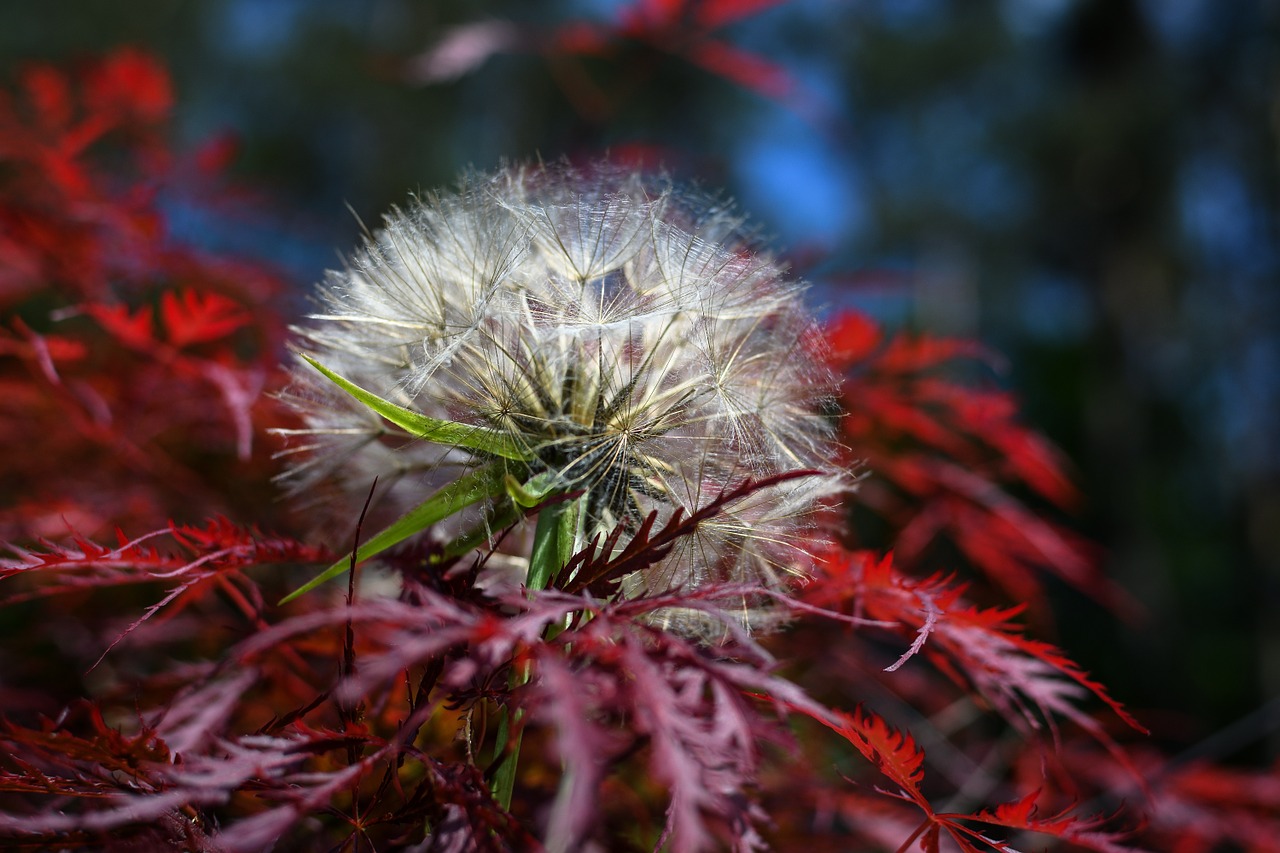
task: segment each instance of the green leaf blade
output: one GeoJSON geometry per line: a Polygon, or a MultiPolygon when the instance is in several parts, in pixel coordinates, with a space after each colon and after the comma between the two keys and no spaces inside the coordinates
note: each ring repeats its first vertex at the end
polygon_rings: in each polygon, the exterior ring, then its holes
{"type": "MultiPolygon", "coordinates": [[[[502,463],[495,463],[465,475],[437,492],[357,548],[354,559],[354,565],[362,562],[426,529],[433,524],[458,512],[467,507],[484,499],[502,494],[505,486],[506,468],[502,463]]],[[[345,573],[353,565],[351,556],[336,562],[310,581],[280,600],[279,604],[283,605],[314,589],[324,583],[345,573]]]]}
{"type": "Polygon", "coordinates": [[[532,457],[532,452],[508,434],[497,430],[433,418],[392,403],[362,388],[330,370],[308,355],[299,353],[300,357],[354,398],[382,417],[420,438],[434,442],[463,448],[485,454],[518,461],[529,461],[532,457]]]}

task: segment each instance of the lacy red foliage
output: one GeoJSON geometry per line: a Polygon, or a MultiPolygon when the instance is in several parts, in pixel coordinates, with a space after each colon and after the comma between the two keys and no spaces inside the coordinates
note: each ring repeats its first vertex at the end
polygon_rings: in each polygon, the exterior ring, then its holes
{"type": "MultiPolygon", "coordinates": [[[[1179,853],[1207,853],[1217,850],[1280,851],[1280,770],[1275,765],[1251,768],[1218,766],[1205,758],[1186,753],[1171,759],[1148,746],[1133,749],[1132,762],[1141,775],[1141,787],[1098,753],[1096,743],[1070,742],[1057,753],[1062,766],[1044,779],[1045,790],[1061,789],[1077,796],[1079,791],[1102,791],[1112,803],[1129,802],[1136,819],[1142,822],[1142,843],[1146,849],[1179,853]]],[[[1040,773],[1040,766],[1029,761],[1030,772],[1040,773]]]]}
{"type": "Polygon", "coordinates": [[[1023,636],[1022,629],[1011,621],[1024,607],[980,608],[963,601],[964,587],[938,575],[921,581],[903,575],[894,568],[891,558],[864,553],[838,556],[827,562],[822,578],[808,590],[808,597],[822,606],[855,614],[912,641],[908,649],[885,670],[895,672],[919,651],[933,659],[941,671],[953,676],[973,695],[983,697],[1012,724],[1036,730],[1060,717],[1069,719],[1112,746],[1101,726],[1075,708],[1074,700],[1091,693],[1134,729],[1145,731],[1102,687],[1052,645],[1023,636]]]}
{"type": "Polygon", "coordinates": [[[23,74],[16,94],[0,93],[0,357],[0,444],[29,452],[9,453],[0,537],[22,539],[79,530],[92,533],[120,524],[154,527],[174,518],[190,521],[233,507],[224,498],[226,468],[252,480],[268,477],[267,453],[255,451],[255,436],[274,415],[264,394],[280,356],[283,322],[271,304],[283,290],[280,280],[263,266],[210,256],[168,240],[160,199],[195,194],[217,197],[217,178],[169,153],[163,133],[173,98],[167,73],[152,58],[134,50],[124,50],[72,73],[35,65],[23,74]]]}
{"type": "MultiPolygon", "coordinates": [[[[1064,459],[1045,439],[1017,421],[1017,405],[1009,394],[961,380],[965,361],[990,364],[996,359],[974,342],[897,334],[886,341],[884,331],[865,315],[847,312],[834,318],[828,328],[829,360],[846,377],[841,425],[852,462],[862,464],[867,474],[851,512],[872,514],[888,530],[867,543],[856,533],[852,545],[894,548],[898,563],[927,571],[964,562],[999,586],[1013,601],[1024,602],[1043,617],[1048,611],[1037,570],[1052,572],[1081,590],[1117,608],[1130,604],[1122,591],[1100,572],[1089,544],[1053,517],[1052,509],[1071,509],[1081,498],[1064,472],[1064,459]]],[[[852,530],[864,530],[868,526],[855,516],[852,530]]]]}
{"type": "Polygon", "coordinates": [[[643,87],[654,84],[656,70],[673,58],[779,103],[816,122],[824,119],[822,107],[785,67],[764,56],[734,44],[725,34],[724,29],[782,4],[786,0],[636,0],[615,10],[611,21],[573,20],[547,30],[490,20],[458,26],[409,64],[408,77],[425,84],[450,79],[475,69],[499,52],[532,52],[544,55],[557,71],[556,77],[569,102],[588,120],[599,121],[612,114],[643,87]],[[601,80],[576,63],[587,58],[621,72],[620,80],[601,80]]]}
{"type": "MultiPolygon", "coordinates": [[[[972,343],[883,334],[867,317],[843,315],[828,332],[833,364],[846,373],[844,441],[868,472],[850,506],[876,516],[897,556],[827,546],[820,572],[794,598],[744,586],[710,586],[646,599],[610,600],[617,578],[657,562],[676,541],[762,484],[747,482],[695,516],[648,523],[620,550],[606,537],[571,558],[574,580],[540,593],[475,581],[485,559],[444,559],[429,545],[411,543],[352,579],[345,599],[317,592],[280,607],[272,603],[338,556],[280,528],[262,432],[281,418],[264,393],[279,381],[279,281],[256,264],[209,257],[169,241],[157,193],[180,192],[189,173],[213,181],[228,152],[221,144],[194,158],[191,172],[163,144],[172,95],[167,77],[151,58],[128,50],[74,72],[33,67],[0,102],[0,441],[9,449],[0,536],[12,542],[0,564],[0,835],[7,849],[259,851],[273,849],[562,850],[849,849],[1011,851],[1025,842],[1113,853],[1132,843],[1189,853],[1223,848],[1276,851],[1280,809],[1275,772],[1177,762],[1123,744],[1139,725],[1108,691],[1056,648],[1029,636],[1015,621],[1027,604],[1045,608],[1037,571],[1048,570],[1107,600],[1115,595],[1067,527],[1045,513],[1078,500],[1053,448],[1018,422],[1010,396],[954,378],[956,362],[990,358],[972,343]],[[768,598],[793,624],[767,640],[747,635],[735,609],[768,598]],[[717,644],[660,629],[673,608],[723,628],[717,644]],[[490,787],[522,743],[511,808],[504,808],[490,787]],[[969,587],[931,567],[977,569],[969,587]],[[1114,823],[1091,813],[1121,809],[1114,823]]],[[[712,32],[772,4],[638,2],[595,41],[661,39],[715,67],[712,32]]],[[[764,90],[732,50],[727,75],[764,90]]]]}
{"type": "Polygon", "coordinates": [[[979,853],[988,850],[1014,853],[1009,845],[974,828],[972,824],[1031,832],[1051,836],[1081,849],[1116,853],[1133,849],[1122,844],[1125,833],[1101,831],[1104,820],[1061,812],[1043,817],[1039,814],[1040,791],[1033,791],[1017,801],[970,813],[941,813],[934,808],[923,791],[925,754],[910,735],[892,728],[881,718],[857,708],[853,714],[836,713],[821,721],[848,741],[887,778],[893,782],[897,790],[878,789],[883,794],[913,805],[923,813],[923,819],[897,848],[904,851],[918,841],[919,850],[935,853],[943,849],[942,838],[947,838],[961,853],[979,853]]]}
{"type": "Polygon", "coordinates": [[[766,97],[784,101],[800,89],[785,68],[759,55],[740,48],[717,36],[717,30],[781,4],[781,0],[721,0],[717,2],[688,2],[684,0],[637,0],[619,11],[613,25],[603,26],[585,22],[568,23],[554,34],[551,50],[570,54],[606,55],[617,50],[621,41],[633,41],[657,51],[672,54],[766,97]]]}

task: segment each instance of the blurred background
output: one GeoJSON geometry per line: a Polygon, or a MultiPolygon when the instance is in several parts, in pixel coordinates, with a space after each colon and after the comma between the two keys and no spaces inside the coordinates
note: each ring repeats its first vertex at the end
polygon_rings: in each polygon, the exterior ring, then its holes
{"type": "Polygon", "coordinates": [[[1023,398],[1027,419],[1066,450],[1087,500],[1074,524],[1099,545],[1108,570],[1143,604],[1144,615],[1126,623],[1063,587],[1056,640],[1141,716],[1151,708],[1187,715],[1188,739],[1216,757],[1258,762],[1274,757],[1280,702],[1280,243],[1277,239],[1277,131],[1280,119],[1280,3],[1267,0],[846,0],[666,2],[427,2],[423,0],[86,0],[73,5],[0,3],[0,72],[8,82],[27,61],[73,62],[128,43],[160,56],[176,77],[175,146],[190,151],[215,139],[233,148],[232,178],[247,191],[232,210],[177,196],[166,200],[177,239],[268,260],[297,283],[299,297],[358,240],[357,218],[371,224],[412,191],[449,183],[462,168],[490,169],[505,160],[612,155],[657,164],[733,194],[813,288],[821,310],[862,309],[890,327],[978,338],[1004,355],[997,380],[1023,398]]]}

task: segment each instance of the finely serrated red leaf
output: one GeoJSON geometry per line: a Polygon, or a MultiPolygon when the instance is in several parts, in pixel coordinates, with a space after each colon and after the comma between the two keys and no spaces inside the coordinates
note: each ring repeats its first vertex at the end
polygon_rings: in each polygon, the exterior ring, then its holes
{"type": "MultiPolygon", "coordinates": [[[[64,593],[73,590],[159,582],[174,584],[159,600],[144,609],[105,648],[97,662],[142,625],[166,609],[174,613],[186,606],[187,601],[215,588],[237,599],[241,595],[227,582],[247,568],[278,562],[325,562],[333,556],[328,551],[285,538],[266,537],[253,528],[238,527],[219,517],[202,527],[176,525],[127,541],[120,535],[121,543],[109,549],[77,535],[69,546],[44,542],[40,550],[7,547],[19,559],[0,561],[0,580],[22,575],[35,582],[2,600],[7,604],[64,593]],[[169,534],[183,550],[163,550],[148,543],[169,534]]],[[[244,603],[240,607],[245,616],[254,619],[260,607],[244,603]]]]}
{"type": "Polygon", "coordinates": [[[851,743],[887,777],[895,783],[903,796],[912,800],[928,813],[932,814],[932,809],[919,788],[924,778],[923,764],[925,755],[910,734],[893,728],[880,717],[859,707],[851,714],[836,712],[836,719],[842,724],[838,726],[826,723],[835,731],[851,743]]]}
{"type": "Polygon", "coordinates": [[[1012,620],[1023,608],[977,608],[962,599],[963,588],[940,575],[919,581],[897,572],[890,557],[862,554],[833,554],[823,566],[827,574],[805,594],[818,605],[837,610],[851,609],[860,616],[898,626],[901,633],[913,639],[907,656],[918,650],[935,659],[940,657],[1013,723],[1037,729],[1061,716],[1078,724],[1124,760],[1117,747],[1101,726],[1076,705],[1081,696],[1091,693],[1131,727],[1146,731],[1107,690],[1055,647],[1026,637],[1012,620]]]}
{"type": "Polygon", "coordinates": [[[619,527],[601,541],[593,540],[569,561],[563,573],[574,578],[563,587],[567,592],[576,592],[586,589],[602,596],[611,593],[611,584],[624,575],[644,570],[664,558],[677,540],[697,533],[699,525],[730,509],[738,502],[758,493],[767,494],[769,489],[791,480],[813,476],[819,472],[809,470],[798,470],[756,479],[748,478],[736,486],[728,488],[686,516],[682,507],[677,509],[658,532],[652,532],[658,516],[656,512],[648,515],[631,535],[626,546],[615,554],[616,544],[626,531],[619,527]]]}
{"type": "Polygon", "coordinates": [[[146,349],[156,344],[154,317],[152,307],[148,305],[141,306],[135,311],[131,311],[127,306],[119,304],[112,305],[96,303],[83,306],[83,312],[94,318],[101,326],[125,345],[137,349],[146,349]]]}
{"type": "Polygon", "coordinates": [[[252,321],[251,315],[241,304],[218,293],[186,290],[178,292],[167,291],[161,295],[160,315],[169,341],[176,347],[180,348],[193,344],[205,343],[223,338],[252,321]]]}
{"type": "Polygon", "coordinates": [[[1120,843],[1129,833],[1103,831],[1104,818],[1080,816],[1065,810],[1041,818],[1038,813],[1039,791],[1034,791],[1017,801],[973,813],[945,813],[936,811],[922,792],[924,753],[909,733],[895,729],[878,716],[858,707],[850,714],[832,710],[815,713],[810,709],[795,707],[836,732],[850,743],[885,776],[894,782],[898,791],[880,791],[913,804],[922,812],[923,821],[898,849],[906,851],[917,841],[920,851],[940,850],[942,833],[963,853],[978,853],[988,850],[1016,853],[1010,845],[970,827],[975,824],[1034,832],[1064,840],[1081,848],[1106,853],[1131,853],[1131,849],[1120,843]]]}
{"type": "Polygon", "coordinates": [[[589,683],[585,684],[559,656],[544,654],[538,658],[539,691],[541,699],[542,716],[556,732],[557,749],[565,766],[561,788],[548,821],[547,847],[554,850],[571,850],[581,846],[598,818],[597,788],[603,778],[607,761],[623,747],[617,734],[608,731],[594,719],[594,705],[602,699],[589,683]]]}
{"type": "Polygon", "coordinates": [[[9,545],[5,547],[19,559],[0,561],[0,579],[22,574],[55,575],[59,573],[78,572],[86,577],[80,584],[71,576],[59,577],[60,582],[75,585],[109,586],[114,584],[163,579],[202,572],[244,568],[274,562],[321,562],[333,556],[328,550],[285,537],[268,536],[251,527],[239,526],[222,517],[209,520],[204,526],[174,525],[129,540],[117,529],[119,543],[114,547],[103,546],[75,534],[68,545],[45,541],[38,550],[9,545]],[[185,553],[172,550],[165,551],[147,543],[164,536],[170,536],[185,549],[185,553]]]}
{"type": "Polygon", "coordinates": [[[1042,793],[1036,789],[1017,801],[999,805],[994,808],[970,814],[943,814],[938,816],[939,820],[945,822],[953,836],[966,835],[996,850],[1011,849],[971,830],[965,824],[970,822],[1046,835],[1069,843],[1079,848],[1104,853],[1136,853],[1135,849],[1121,842],[1132,833],[1105,831],[1101,829],[1108,819],[1097,816],[1082,816],[1065,810],[1043,817],[1039,816],[1038,802],[1042,793]]]}

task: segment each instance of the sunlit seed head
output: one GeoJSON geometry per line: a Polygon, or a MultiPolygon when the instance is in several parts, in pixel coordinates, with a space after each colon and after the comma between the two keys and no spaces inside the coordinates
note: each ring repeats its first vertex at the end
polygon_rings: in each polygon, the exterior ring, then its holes
{"type": "MultiPolygon", "coordinates": [[[[718,200],[611,167],[537,167],[466,177],[454,192],[428,195],[391,214],[341,271],[329,273],[319,292],[320,309],[299,332],[300,345],[335,372],[380,396],[432,417],[503,431],[529,451],[528,470],[584,495],[583,538],[622,526],[629,532],[653,511],[662,519],[694,511],[745,480],[800,470],[825,470],[834,457],[831,432],[820,411],[832,381],[814,354],[816,334],[800,300],[802,287],[788,280],[771,257],[748,250],[738,215],[718,200]]],[[[284,479],[303,494],[330,483],[349,490],[356,505],[376,475],[388,513],[404,510],[480,461],[467,452],[411,438],[364,409],[308,366],[299,366],[287,396],[303,419],[284,479]]],[[[632,594],[720,580],[777,583],[806,564],[801,542],[818,510],[843,483],[837,476],[814,475],[764,488],[734,504],[674,549],[662,565],[624,584],[632,594]]]]}

